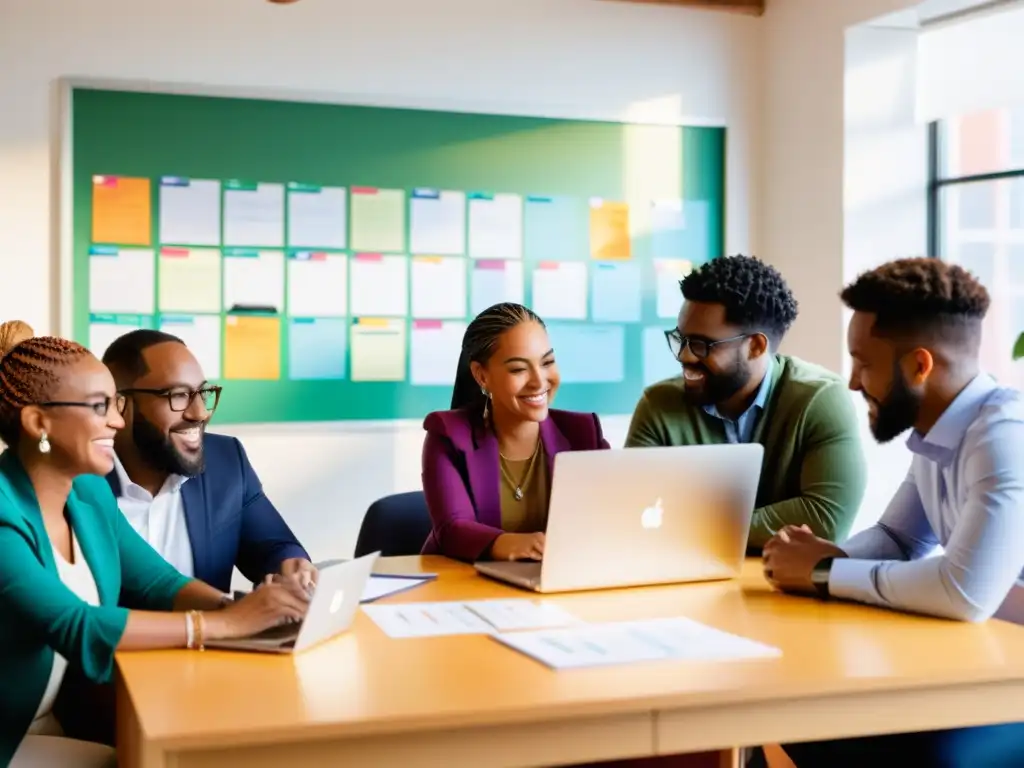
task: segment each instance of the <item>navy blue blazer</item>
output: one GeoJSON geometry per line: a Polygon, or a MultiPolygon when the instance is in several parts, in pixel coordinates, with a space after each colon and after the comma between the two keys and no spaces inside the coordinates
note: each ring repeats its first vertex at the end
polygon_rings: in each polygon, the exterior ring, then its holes
{"type": "MultiPolygon", "coordinates": [[[[182,484],[180,488],[193,555],[194,577],[226,593],[230,590],[233,569],[236,565],[245,577],[254,583],[262,580],[265,575],[278,572],[283,560],[309,557],[279,513],[264,493],[260,482],[241,444],[236,438],[208,433],[204,436],[205,471],[182,484]]],[[[121,495],[121,486],[116,471],[106,477],[116,497],[121,495]]]]}

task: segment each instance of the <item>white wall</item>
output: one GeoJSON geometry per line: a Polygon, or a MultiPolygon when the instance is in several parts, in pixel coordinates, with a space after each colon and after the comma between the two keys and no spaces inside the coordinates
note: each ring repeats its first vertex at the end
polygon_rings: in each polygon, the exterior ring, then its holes
{"type": "MultiPolygon", "coordinates": [[[[913,76],[908,81],[905,58],[911,39],[887,34],[890,30],[855,30],[847,40],[848,27],[914,5],[906,0],[770,0],[763,30],[761,172],[759,252],[783,272],[800,302],[800,314],[782,349],[837,371],[848,372],[844,312],[837,294],[845,282],[861,270],[895,257],[924,252],[924,210],[923,147],[915,148],[913,76]],[[886,76],[872,75],[872,70],[889,67],[886,76]]],[[[901,441],[878,447],[867,429],[866,407],[856,396],[869,472],[868,487],[854,531],[874,523],[903,476],[910,459],[901,441]]]]}
{"type": "Polygon", "coordinates": [[[917,100],[918,118],[925,122],[947,117],[1024,104],[1024,78],[1020,69],[1021,56],[1020,45],[1024,32],[1024,3],[1017,2],[924,29],[919,38],[921,74],[917,100]]]}
{"type": "MultiPolygon", "coordinates": [[[[656,122],[723,121],[728,125],[727,252],[751,252],[762,215],[780,213],[755,202],[760,185],[758,161],[762,19],[727,14],[586,0],[312,0],[281,7],[257,0],[116,0],[0,0],[0,275],[0,318],[24,318],[40,332],[58,330],[51,193],[57,163],[51,161],[56,123],[56,80],[61,77],[118,78],[262,93],[399,106],[417,106],[656,122]]],[[[229,430],[241,435],[266,488],[316,558],[348,553],[364,509],[376,496],[419,487],[419,424],[359,431],[321,425],[308,427],[248,426],[229,430]]],[[[804,144],[818,157],[838,148],[838,134],[818,151],[814,134],[803,132],[804,144]]],[[[621,444],[626,419],[606,419],[610,441],[621,444]]],[[[793,38],[800,48],[816,37],[812,26],[793,38]]],[[[841,89],[841,75],[814,86],[841,89]]]]}
{"type": "MultiPolygon", "coordinates": [[[[860,25],[847,30],[845,44],[844,150],[844,223],[843,282],[851,281],[861,272],[891,259],[926,254],[927,199],[927,126],[915,120],[915,97],[918,83],[917,30],[888,28],[860,25]]],[[[856,397],[870,468],[868,486],[855,531],[874,523],[905,476],[911,458],[902,439],[879,447],[868,434],[866,405],[861,397],[856,397]]],[[[851,366],[844,339],[844,374],[849,375],[851,366]]]]}

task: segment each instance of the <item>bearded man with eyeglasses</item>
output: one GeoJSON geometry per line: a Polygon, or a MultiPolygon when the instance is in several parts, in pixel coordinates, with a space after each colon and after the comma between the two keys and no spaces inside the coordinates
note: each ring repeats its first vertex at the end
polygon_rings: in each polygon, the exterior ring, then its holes
{"type": "Polygon", "coordinates": [[[797,316],[798,304],[778,270],[753,257],[739,255],[714,259],[687,275],[680,283],[684,301],[676,327],[665,331],[669,350],[682,367],[682,375],[647,387],[635,410],[626,440],[626,447],[696,445],[757,442],[764,446],[764,459],[748,543],[754,554],[783,526],[805,526],[818,537],[834,541],[847,536],[864,495],[867,474],[853,404],[842,377],[816,365],[777,352],[780,343],[797,316]]]}
{"type": "Polygon", "coordinates": [[[222,389],[208,382],[198,361],[180,338],[160,331],[141,328],[117,338],[102,355],[123,400],[124,427],[115,438],[115,468],[107,478],[127,520],[152,547],[183,574],[196,577],[228,594],[234,567],[256,585],[268,578],[296,579],[308,591],[316,581],[316,571],[307,554],[266,494],[238,439],[206,432],[208,424],[219,402],[222,389]]]}

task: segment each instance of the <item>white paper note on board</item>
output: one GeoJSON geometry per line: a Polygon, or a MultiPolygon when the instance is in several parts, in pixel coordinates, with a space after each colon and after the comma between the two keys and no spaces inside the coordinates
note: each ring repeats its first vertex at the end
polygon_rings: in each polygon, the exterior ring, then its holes
{"type": "Polygon", "coordinates": [[[311,251],[301,251],[288,254],[288,315],[300,317],[338,317],[347,315],[348,257],[344,254],[339,254],[311,251]]]}
{"type": "Polygon", "coordinates": [[[523,204],[521,196],[513,194],[495,194],[474,193],[469,196],[469,251],[471,257],[479,259],[522,259],[523,221],[523,204]]]}
{"type": "Polygon", "coordinates": [[[412,317],[428,319],[456,319],[465,317],[467,310],[467,261],[461,257],[417,256],[412,258],[411,269],[412,295],[412,317]]]}
{"type": "Polygon", "coordinates": [[[235,308],[248,309],[264,309],[282,314],[284,307],[284,287],[285,273],[284,256],[282,252],[250,249],[226,249],[224,253],[224,306],[227,311],[231,311],[235,308]]]}
{"type": "Polygon", "coordinates": [[[221,184],[219,180],[192,179],[183,177],[165,176],[160,178],[159,197],[159,240],[161,244],[208,246],[218,246],[221,242],[221,184]]]}
{"type": "Polygon", "coordinates": [[[414,189],[410,201],[410,250],[413,254],[434,255],[461,255],[465,254],[466,206],[465,193],[460,191],[425,189],[414,189]]]}
{"type": "Polygon", "coordinates": [[[89,251],[89,311],[95,313],[106,313],[153,314],[155,310],[155,255],[152,249],[119,248],[114,246],[92,246],[89,251]]]}
{"type": "Polygon", "coordinates": [[[583,320],[587,319],[587,264],[580,262],[550,262],[540,262],[533,274],[532,291],[532,309],[543,319],[566,319],[583,320]]]}
{"type": "Polygon", "coordinates": [[[474,316],[496,304],[506,302],[524,304],[524,276],[523,263],[519,261],[491,260],[479,260],[471,263],[470,313],[474,316]]]}
{"type": "Polygon", "coordinates": [[[213,380],[221,378],[222,322],[220,315],[162,315],[160,321],[160,330],[178,337],[182,340],[199,362],[206,379],[213,380]]]}
{"type": "Polygon", "coordinates": [[[295,183],[289,183],[288,188],[288,245],[293,248],[345,249],[347,240],[347,190],[343,187],[324,187],[295,183]]]}
{"type": "Polygon", "coordinates": [[[462,342],[467,324],[463,321],[414,320],[412,326],[412,334],[410,342],[410,380],[413,385],[425,385],[450,386],[454,379],[461,351],[462,342]]]}
{"type": "Polygon", "coordinates": [[[224,196],[224,246],[281,248],[284,244],[285,191],[282,183],[250,183],[235,180],[226,182],[224,196]]]}
{"type": "Polygon", "coordinates": [[[408,313],[409,260],[406,256],[364,253],[358,253],[352,257],[350,274],[351,286],[351,312],[352,316],[385,317],[406,317],[408,313]]]}

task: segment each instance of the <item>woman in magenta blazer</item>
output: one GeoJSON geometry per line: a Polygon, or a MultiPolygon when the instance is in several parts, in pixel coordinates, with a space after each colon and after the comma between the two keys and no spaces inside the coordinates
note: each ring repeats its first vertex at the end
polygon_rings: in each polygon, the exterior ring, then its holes
{"type": "Polygon", "coordinates": [[[422,484],[434,528],[424,545],[423,554],[441,554],[464,561],[542,559],[554,456],[562,451],[608,449],[597,414],[556,410],[549,407],[559,386],[559,372],[544,323],[535,313],[520,304],[502,303],[485,310],[471,322],[464,336],[450,410],[431,413],[424,422],[426,434],[422,455],[422,484]]]}

